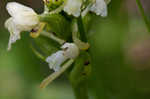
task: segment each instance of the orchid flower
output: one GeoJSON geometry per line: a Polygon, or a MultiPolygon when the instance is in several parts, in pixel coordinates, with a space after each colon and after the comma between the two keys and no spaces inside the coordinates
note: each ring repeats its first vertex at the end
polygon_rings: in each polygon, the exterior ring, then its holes
{"type": "Polygon", "coordinates": [[[21,32],[24,31],[29,31],[36,27],[37,25],[38,27],[39,21],[38,16],[36,12],[31,8],[23,5],[19,3],[13,2],[9,2],[6,7],[6,8],[8,12],[11,16],[7,21],[6,19],[5,26],[9,31],[10,32],[10,36],[8,46],[8,50],[12,49],[11,48],[11,44],[14,43],[21,38],[20,35],[21,32]]]}
{"type": "Polygon", "coordinates": [[[111,0],[93,0],[92,3],[89,4],[82,13],[83,18],[89,11],[93,12],[97,15],[99,15],[103,17],[106,17],[108,12],[107,11],[107,4],[109,4],[111,0]]]}
{"type": "Polygon", "coordinates": [[[75,59],[79,54],[79,49],[76,44],[72,43],[65,43],[61,48],[63,49],[61,50],[60,50],[50,56],[49,55],[46,59],[46,62],[50,64],[49,65],[50,69],[52,69],[56,72],[60,70],[61,66],[66,60],[71,59],[75,59]]]}
{"type": "Polygon", "coordinates": [[[80,0],[67,0],[65,6],[64,7],[64,11],[68,13],[70,15],[74,15],[72,16],[79,17],[80,16],[82,3],[84,1],[80,0]]]}
{"type": "Polygon", "coordinates": [[[100,15],[104,17],[107,16],[107,5],[105,1],[103,0],[95,0],[94,4],[91,6],[90,11],[94,12],[95,13],[97,14],[95,15],[100,15]]]}
{"type": "Polygon", "coordinates": [[[61,50],[60,50],[50,56],[49,55],[46,59],[46,61],[49,65],[50,69],[54,69],[52,70],[56,71],[43,80],[40,86],[40,88],[44,88],[50,83],[62,74],[65,70],[69,68],[74,61],[76,57],[77,58],[79,55],[79,49],[75,43],[65,43],[61,48],[63,49],[61,50]],[[63,65],[63,66],[60,65],[64,64],[63,65]]]}

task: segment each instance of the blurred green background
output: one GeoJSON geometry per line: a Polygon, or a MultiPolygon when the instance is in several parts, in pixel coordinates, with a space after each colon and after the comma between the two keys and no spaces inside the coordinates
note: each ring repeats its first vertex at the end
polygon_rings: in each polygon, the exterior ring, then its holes
{"type": "MultiPolygon", "coordinates": [[[[92,59],[92,74],[90,78],[88,83],[90,99],[150,99],[150,34],[148,33],[144,23],[140,16],[136,5],[135,0],[112,0],[112,1],[108,8],[109,14],[107,18],[102,18],[98,16],[92,15],[93,19],[91,20],[89,24],[86,28],[88,35],[88,39],[91,46],[90,52],[92,59]]],[[[46,89],[42,90],[39,87],[40,82],[48,75],[52,72],[48,67],[48,64],[42,61],[36,57],[30,48],[31,39],[27,33],[22,33],[22,39],[18,41],[12,46],[12,50],[8,52],[7,47],[9,37],[9,33],[4,27],[4,22],[9,16],[5,8],[7,2],[15,0],[0,0],[0,58],[0,99],[18,99],[74,99],[73,92],[69,83],[65,76],[63,75],[56,80],[51,84],[46,89]]],[[[29,6],[33,8],[36,12],[41,13],[43,10],[43,4],[42,0],[18,0],[16,1],[29,6]]],[[[147,15],[149,18],[150,12],[150,0],[141,0],[147,15]]]]}

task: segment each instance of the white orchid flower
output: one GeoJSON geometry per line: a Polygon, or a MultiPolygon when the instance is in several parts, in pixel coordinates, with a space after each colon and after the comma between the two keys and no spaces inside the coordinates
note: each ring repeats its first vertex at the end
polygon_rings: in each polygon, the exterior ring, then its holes
{"type": "Polygon", "coordinates": [[[8,50],[10,50],[11,46],[11,44],[17,42],[15,41],[20,39],[20,33],[23,31],[29,31],[36,27],[38,25],[39,21],[38,16],[35,11],[31,8],[23,5],[19,3],[13,2],[9,2],[6,7],[6,8],[8,12],[11,16],[7,21],[6,19],[5,26],[9,31],[10,33],[10,37],[8,46],[8,50]]]}
{"type": "Polygon", "coordinates": [[[89,11],[93,12],[97,15],[101,15],[102,17],[106,17],[108,12],[107,11],[107,4],[109,4],[111,0],[93,0],[93,3],[89,4],[86,8],[82,13],[83,18],[89,11]]]}
{"type": "Polygon", "coordinates": [[[95,2],[90,9],[90,11],[94,12],[95,13],[97,14],[95,15],[100,15],[104,17],[107,16],[107,5],[105,1],[103,0],[95,0],[95,2]]]}
{"type": "Polygon", "coordinates": [[[65,61],[69,59],[73,59],[77,57],[79,54],[79,49],[76,44],[72,43],[65,43],[61,48],[63,49],[59,51],[58,51],[50,56],[46,58],[46,62],[50,64],[49,65],[50,69],[52,69],[56,72],[60,70],[61,66],[65,61]]]}
{"type": "Polygon", "coordinates": [[[72,15],[76,17],[79,17],[80,16],[82,3],[84,1],[80,0],[67,0],[65,6],[64,7],[64,11],[70,15],[72,15]]]}

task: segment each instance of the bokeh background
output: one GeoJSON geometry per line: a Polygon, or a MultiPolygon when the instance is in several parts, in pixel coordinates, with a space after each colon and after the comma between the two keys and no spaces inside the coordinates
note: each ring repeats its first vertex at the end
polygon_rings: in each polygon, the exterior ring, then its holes
{"type": "MultiPolygon", "coordinates": [[[[91,45],[90,53],[92,58],[92,73],[88,83],[89,94],[91,99],[150,99],[150,35],[147,31],[145,24],[141,18],[137,8],[135,0],[112,0],[108,8],[109,14],[107,18],[103,18],[93,15],[93,19],[91,20],[90,25],[87,29],[88,31],[88,38],[91,45]]],[[[70,85],[65,75],[61,76],[51,84],[46,89],[42,90],[39,87],[40,82],[48,75],[52,72],[48,67],[48,64],[42,61],[34,55],[30,47],[30,43],[31,39],[28,33],[22,33],[22,39],[13,44],[11,52],[6,51],[9,38],[9,33],[4,27],[4,22],[9,16],[5,8],[7,2],[15,0],[0,0],[0,99],[64,99],[75,99],[70,85]]],[[[42,0],[16,0],[18,2],[22,3],[31,7],[38,13],[42,13],[43,9],[43,4],[42,0]]],[[[148,18],[150,14],[150,0],[141,0],[148,18]]]]}

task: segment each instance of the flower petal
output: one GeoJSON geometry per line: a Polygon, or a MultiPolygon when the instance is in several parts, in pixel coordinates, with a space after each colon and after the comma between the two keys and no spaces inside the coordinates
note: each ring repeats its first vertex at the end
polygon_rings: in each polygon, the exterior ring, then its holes
{"type": "Polygon", "coordinates": [[[15,17],[17,15],[23,14],[25,12],[30,12],[35,13],[33,9],[29,7],[28,7],[16,2],[9,2],[8,4],[7,2],[6,9],[7,9],[9,14],[13,17],[15,17]]]}
{"type": "Polygon", "coordinates": [[[6,19],[5,26],[9,31],[10,32],[10,36],[8,46],[8,50],[12,49],[11,48],[11,44],[16,42],[16,40],[20,39],[20,30],[15,26],[17,25],[13,22],[13,18],[9,18],[7,21],[6,19]]]}
{"type": "Polygon", "coordinates": [[[9,2],[6,7],[6,8],[11,16],[13,17],[16,24],[22,25],[26,25],[30,26],[35,25],[38,23],[38,19],[37,15],[32,8],[25,6],[19,3],[13,2],[9,2]]]}

